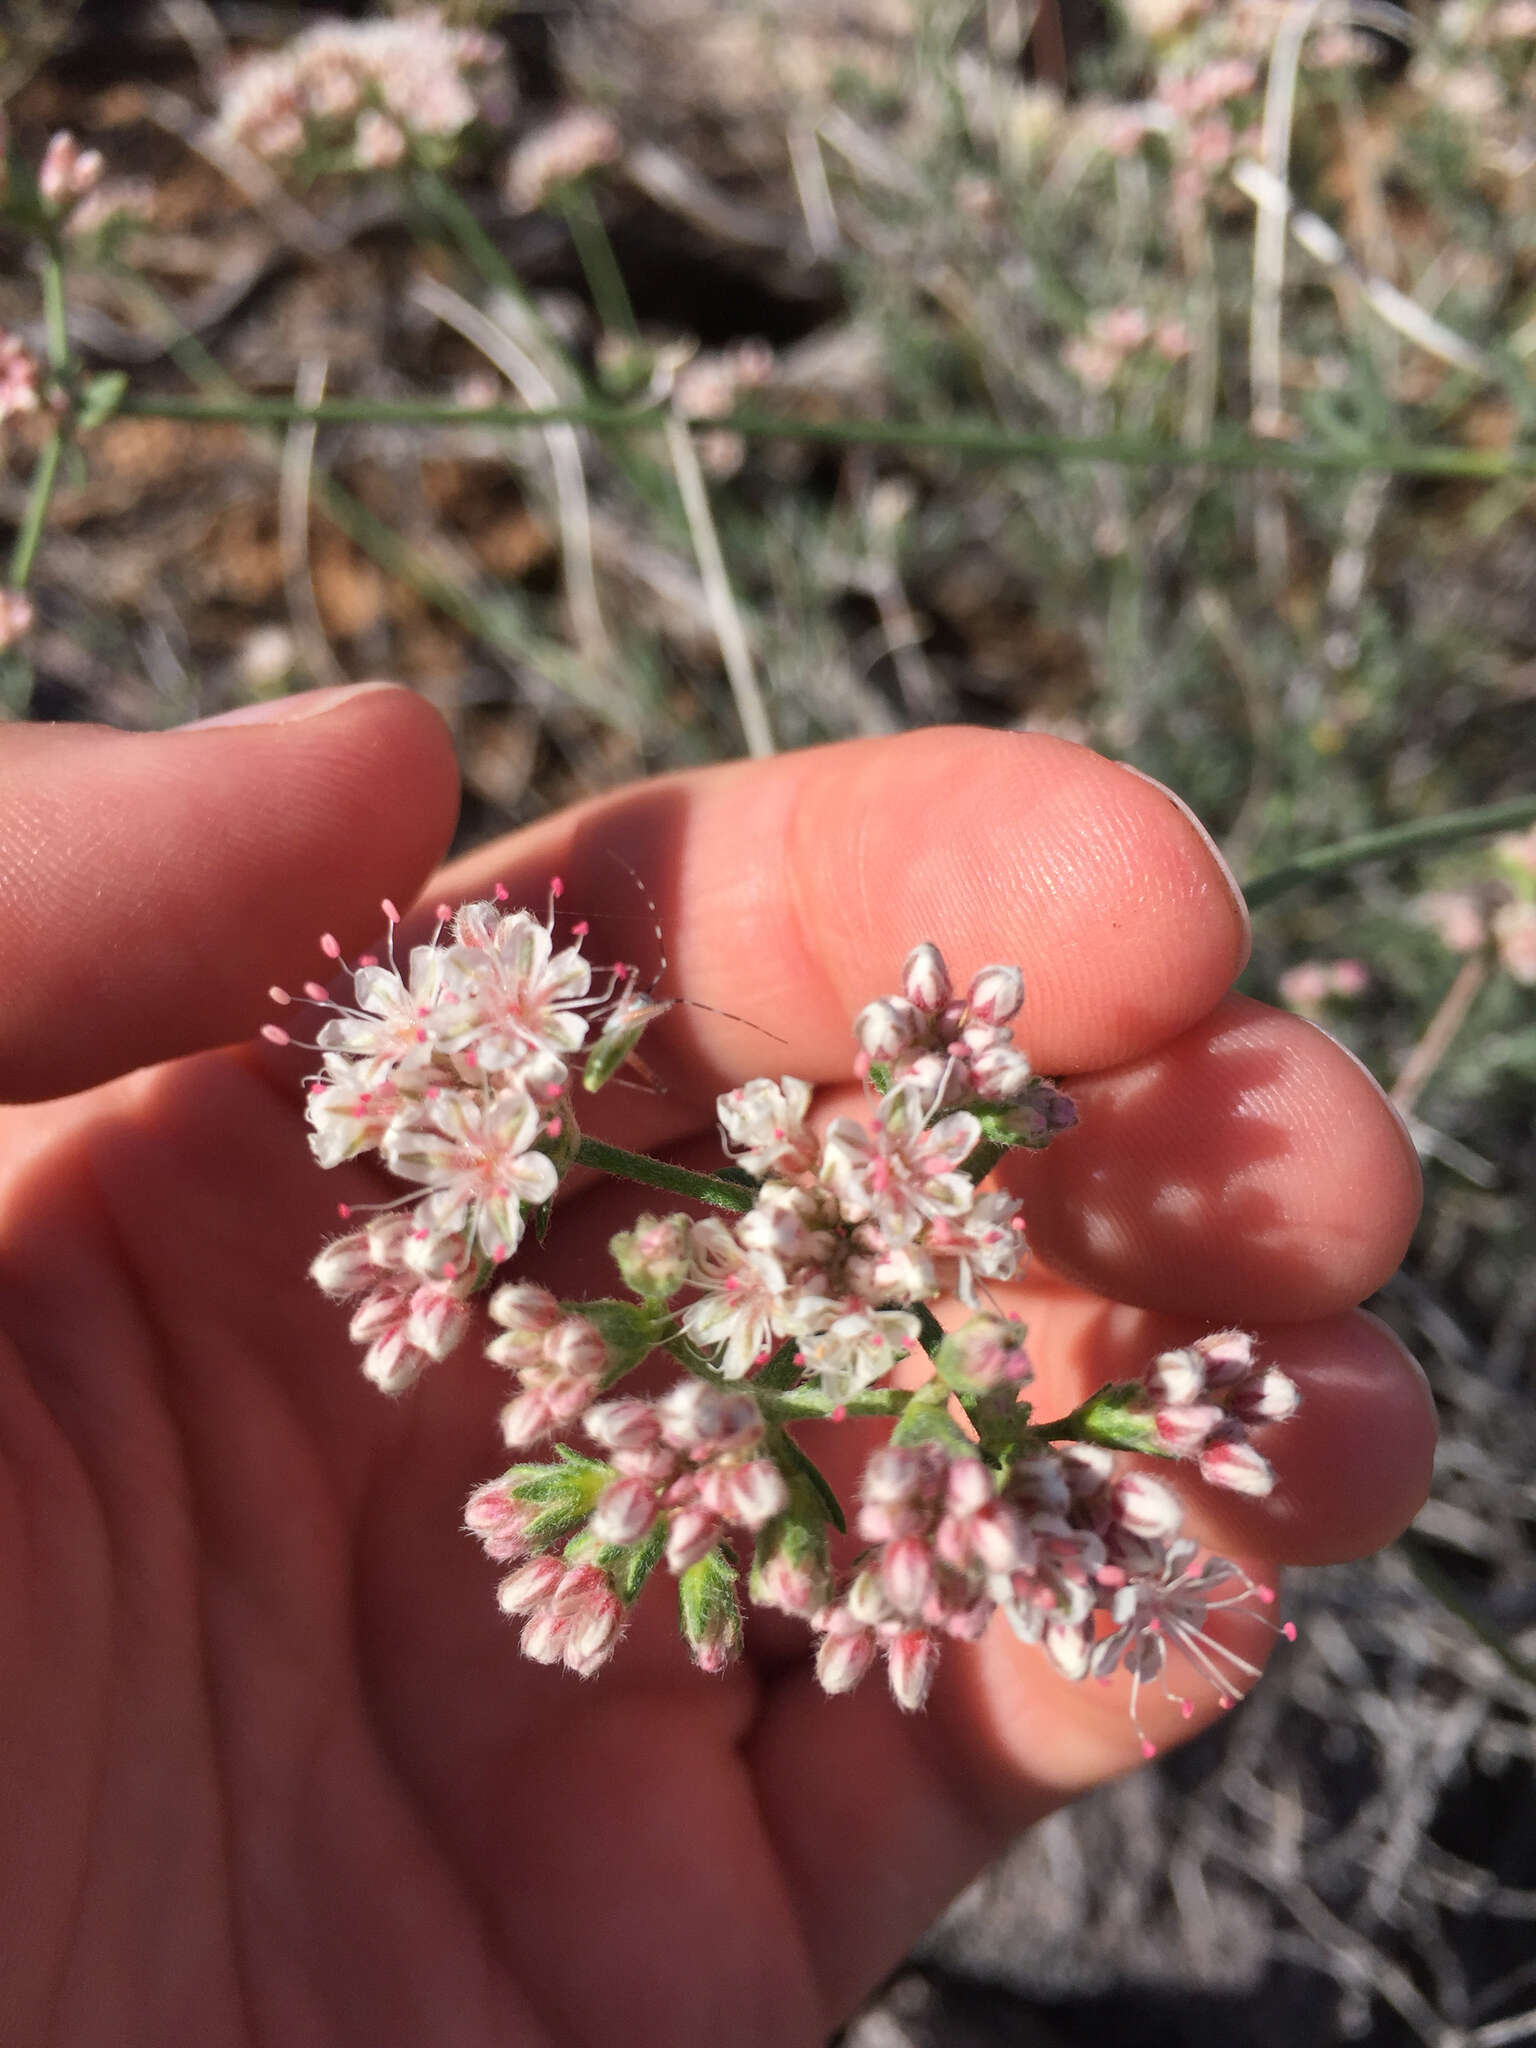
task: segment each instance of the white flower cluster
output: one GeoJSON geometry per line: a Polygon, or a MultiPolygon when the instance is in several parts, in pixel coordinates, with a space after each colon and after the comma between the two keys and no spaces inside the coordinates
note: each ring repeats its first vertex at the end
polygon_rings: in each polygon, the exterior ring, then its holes
{"type": "Polygon", "coordinates": [[[833,1694],[857,1685],[878,1649],[885,1654],[893,1695],[909,1711],[923,1703],[944,1638],[974,1641],[999,1612],[1022,1641],[1040,1645],[1060,1674],[1073,1680],[1106,1675],[1123,1661],[1138,1683],[1161,1674],[1170,1642],[1191,1655],[1228,1705],[1234,1668],[1258,1674],[1206,1633],[1203,1622],[1212,1609],[1263,1594],[1228,1561],[1215,1559],[1191,1571],[1197,1546],[1179,1535],[1183,1511],[1172,1489],[1142,1471],[1119,1472],[1114,1454],[1100,1445],[1054,1446],[1016,1464],[1001,1485],[983,1460],[930,1444],[878,1452],[865,1469],[858,1532],[876,1548],[837,1600],[810,1617],[821,1636],[817,1676],[833,1694]],[[1100,1614],[1110,1617],[1109,1633],[1096,1631],[1100,1614]]]}
{"type": "MultiPolygon", "coordinates": [[[[978,1302],[1017,1274],[1025,1254],[1016,1201],[981,1184],[1009,1145],[1039,1146],[1076,1120],[1070,1101],[1034,1072],[1011,1032],[1024,995],[1017,968],[989,965],[957,996],[937,948],[921,944],[906,960],[901,992],[866,1005],[854,1027],[871,1113],[815,1124],[809,1083],[758,1077],[718,1098],[718,1122],[746,1204],[732,1217],[642,1216],[609,1247],[632,1298],[563,1302],[532,1279],[511,1280],[490,1296],[488,1357],[515,1379],[500,1424],[508,1448],[524,1453],[579,1431],[595,1456],[564,1444],[476,1490],[465,1523],[504,1568],[498,1603],[520,1622],[526,1655],[587,1677],[609,1660],[647,1578],[663,1561],[677,1579],[680,1627],[696,1664],[717,1673],[742,1652],[742,1551],[751,1550],[750,1598],[803,1620],[818,1638],[817,1676],[828,1693],[848,1692],[882,1656],[896,1701],[911,1711],[926,1698],[945,1639],[974,1641],[997,1615],[1071,1679],[1129,1673],[1132,1707],[1178,1649],[1226,1703],[1256,1670],[1207,1624],[1220,1610],[1274,1595],[1185,1538],[1178,1493],[1120,1451],[1196,1461],[1206,1482],[1258,1497],[1275,1479],[1250,1434],[1293,1413],[1297,1389],[1234,1330],[1156,1356],[1139,1380],[1101,1389],[1071,1416],[1035,1422],[1024,1324],[978,1302]],[[838,1567],[836,1497],[791,1432],[805,1418],[842,1419],[844,1411],[893,1417],[892,1438],[865,1463],[853,1533],[864,1548],[838,1567]],[[686,1371],[667,1392],[615,1392],[619,1380],[663,1349],[686,1371]],[[924,1335],[934,1375],[913,1393],[877,1385],[924,1335]],[[978,1310],[947,1336],[918,1310],[950,1295],[978,1310]]],[[[528,1209],[548,1201],[577,1147],[569,1090],[578,1058],[590,1087],[613,1069],[660,1007],[615,967],[598,990],[579,943],[557,949],[549,922],[483,901],[440,913],[438,933],[397,967],[391,904],[389,957],[359,962],[346,1006],[312,983],[304,993],[329,1008],[308,1103],[313,1152],[327,1166],[374,1151],[413,1191],[323,1251],[312,1270],[325,1290],[356,1301],[351,1327],[371,1379],[395,1392],[456,1345],[469,1324],[469,1297],[520,1244],[528,1209]]],[[[639,1178],[684,1185],[654,1161],[639,1178]]]]}
{"type": "MultiPolygon", "coordinates": [[[[391,942],[388,962],[365,958],[352,973],[353,1003],[336,1005],[318,983],[306,986],[307,997],[334,1012],[317,1034],[323,1064],[306,1097],[312,1150],[323,1167],[376,1151],[392,1173],[422,1189],[405,1216],[389,1205],[373,1223],[325,1248],[312,1269],[319,1284],[338,1298],[365,1295],[353,1323],[354,1338],[368,1346],[363,1369],[391,1392],[411,1383],[429,1359],[445,1357],[463,1331],[465,1298],[519,1247],[528,1211],[551,1199],[575,1137],[568,1096],[572,1061],[583,1051],[594,1017],[622,1027],[638,1006],[616,968],[594,992],[592,968],[577,944],[556,950],[550,928],[526,911],[504,912],[496,902],[476,902],[452,912],[441,906],[434,942],[413,948],[403,973],[394,960],[395,909],[386,903],[391,942]]],[[[291,1042],[286,1030],[270,1024],[263,1034],[280,1045],[291,1042]]],[[[340,957],[334,939],[321,942],[329,958],[340,957]]]]}
{"type": "Polygon", "coordinates": [[[482,31],[452,27],[433,9],[395,19],[317,22],[274,53],[245,60],[225,80],[213,133],[216,140],[242,146],[267,162],[284,167],[307,160],[314,169],[384,170],[425,148],[437,160],[481,115],[487,84],[503,56],[500,41],[482,31]]]}

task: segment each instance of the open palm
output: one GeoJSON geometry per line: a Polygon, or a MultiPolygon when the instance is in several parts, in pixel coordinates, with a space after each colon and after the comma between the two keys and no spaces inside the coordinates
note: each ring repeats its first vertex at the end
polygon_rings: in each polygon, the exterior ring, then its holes
{"type": "MultiPolygon", "coordinates": [[[[691,1670],[657,1582],[611,1667],[590,1685],[525,1663],[459,1515],[469,1488],[497,1470],[498,1373],[469,1346],[396,1404],[359,1379],[341,1315],[304,1278],[340,1194],[367,1200],[363,1169],[322,1177],[305,1150],[292,1068],[249,1049],[207,1052],[260,1023],[266,984],[312,974],[320,928],[365,945],[381,898],[420,889],[452,826],[453,760],[433,713],[402,691],[302,698],[287,720],[152,737],[30,728],[0,738],[0,1098],[0,1215],[0,2033],[8,2044],[424,2044],[817,2042],[1015,1827],[1137,1758],[1120,1688],[1072,1687],[1002,1632],[949,1656],[927,1713],[903,1718],[875,1680],[845,1700],[817,1693],[800,1631],[753,1616],[745,1662],[719,1681],[691,1670]]],[[[1393,1534],[1423,1495],[1433,1424],[1417,1372],[1380,1326],[1348,1311],[1397,1261],[1417,1200],[1412,1153],[1371,1082],[1321,1033],[1223,993],[1243,957],[1242,915],[1202,835],[1158,787],[1064,743],[949,730],[651,782],[553,820],[431,882],[456,899],[502,880],[535,905],[555,872],[609,955],[643,956],[652,922],[612,853],[643,875],[662,912],[675,988],[761,1023],[786,1045],[706,1009],[679,1010],[646,1049],[666,1091],[602,1097],[598,1134],[708,1163],[714,1093],[756,1071],[847,1076],[849,1017],[927,936],[965,973],[986,959],[1019,959],[1030,988],[1018,1035],[1042,1071],[1071,1075],[1082,1128],[1014,1173],[1039,1259],[1018,1295],[1047,1402],[1138,1366],[1152,1348],[1227,1322],[1257,1329],[1306,1402],[1273,1446],[1282,1484],[1265,1503],[1191,1492],[1199,1532],[1263,1566],[1356,1554],[1393,1534]]],[[[611,1182],[572,1193],[533,1271],[564,1295],[606,1291],[604,1243],[637,1205],[611,1182]]],[[[1189,1725],[1157,1703],[1152,1732],[1171,1741],[1189,1725]]]]}

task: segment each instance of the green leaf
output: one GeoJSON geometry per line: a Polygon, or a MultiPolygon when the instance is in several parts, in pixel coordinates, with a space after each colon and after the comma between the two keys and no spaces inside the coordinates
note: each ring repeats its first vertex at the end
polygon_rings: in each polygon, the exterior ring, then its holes
{"type": "Polygon", "coordinates": [[[845,1534],[847,1527],[843,1509],[834,1489],[816,1464],[785,1429],[774,1433],[772,1441],[774,1451],[786,1460],[794,1473],[806,1481],[825,1511],[826,1517],[839,1532],[845,1534]]]}
{"type": "Polygon", "coordinates": [[[127,389],[129,380],[125,371],[111,371],[94,377],[86,381],[81,390],[78,404],[77,425],[79,431],[86,432],[103,424],[116,412],[127,389]]]}
{"type": "Polygon", "coordinates": [[[663,1555],[665,1546],[665,1521],[659,1517],[650,1534],[634,1545],[606,1546],[599,1552],[597,1561],[608,1575],[621,1600],[629,1607],[638,1598],[646,1582],[663,1555]]]}

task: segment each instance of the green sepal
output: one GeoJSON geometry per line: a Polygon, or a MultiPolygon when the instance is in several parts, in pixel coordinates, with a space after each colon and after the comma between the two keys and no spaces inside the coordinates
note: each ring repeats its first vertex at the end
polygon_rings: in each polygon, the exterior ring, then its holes
{"type": "Polygon", "coordinates": [[[556,1446],[555,1463],[532,1463],[511,1468],[502,1479],[514,1497],[540,1509],[524,1535],[530,1549],[544,1550],[561,1541],[586,1522],[601,1492],[614,1476],[609,1465],[583,1456],[564,1445],[556,1446]]]}
{"type": "Polygon", "coordinates": [[[532,1217],[536,1240],[541,1245],[545,1242],[553,1218],[554,1199],[551,1197],[533,1210],[532,1217]]]}
{"type": "Polygon", "coordinates": [[[787,1431],[781,1428],[773,1432],[771,1438],[772,1449],[781,1462],[789,1466],[793,1481],[796,1476],[807,1483],[824,1511],[826,1519],[842,1534],[846,1534],[847,1526],[842,1506],[835,1491],[821,1470],[787,1431]]]}
{"type": "Polygon", "coordinates": [[[560,1303],[565,1312],[583,1317],[597,1328],[607,1349],[609,1362],[601,1382],[605,1391],[642,1362],[661,1341],[672,1319],[641,1302],[604,1299],[560,1303]]]}
{"type": "Polygon", "coordinates": [[[736,1591],[739,1573],[722,1548],[715,1547],[683,1572],[678,1581],[679,1624],[691,1649],[712,1637],[725,1640],[728,1658],[739,1652],[742,1634],[740,1609],[736,1591]]]}
{"type": "Polygon", "coordinates": [[[666,1535],[664,1518],[658,1517],[649,1534],[639,1542],[631,1545],[605,1545],[598,1551],[595,1560],[606,1573],[622,1601],[627,1607],[637,1600],[647,1580],[664,1554],[666,1535]]]}
{"type": "Polygon", "coordinates": [[[1114,1383],[1097,1391],[1069,1419],[1075,1426],[1070,1432],[1071,1438],[1117,1449],[1154,1455],[1170,1455],[1158,1437],[1152,1416],[1146,1411],[1146,1390],[1137,1382],[1114,1383]]]}
{"type": "Polygon", "coordinates": [[[893,1428],[889,1441],[893,1448],[938,1442],[951,1456],[974,1456],[976,1448],[947,1411],[951,1389],[936,1375],[917,1390],[893,1428]]]}
{"type": "Polygon", "coordinates": [[[76,423],[79,431],[86,432],[103,424],[116,413],[130,381],[124,371],[111,371],[88,379],[82,387],[78,398],[76,423]]]}
{"type": "Polygon", "coordinates": [[[889,1090],[891,1083],[891,1070],[889,1064],[882,1062],[874,1062],[869,1068],[867,1078],[877,1094],[884,1096],[889,1090]]]}

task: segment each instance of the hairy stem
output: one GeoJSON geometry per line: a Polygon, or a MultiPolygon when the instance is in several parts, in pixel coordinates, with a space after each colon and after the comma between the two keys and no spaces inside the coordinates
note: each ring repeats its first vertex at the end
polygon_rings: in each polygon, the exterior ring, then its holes
{"type": "Polygon", "coordinates": [[[583,1136],[574,1163],[688,1199],[696,1199],[739,1213],[752,1208],[758,1190],[625,1150],[590,1137],[583,1136]]]}

